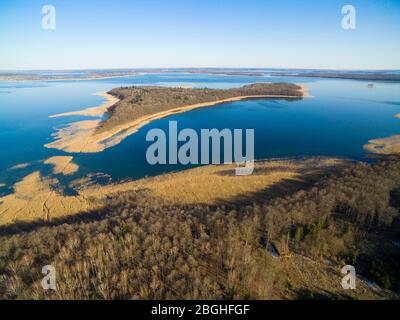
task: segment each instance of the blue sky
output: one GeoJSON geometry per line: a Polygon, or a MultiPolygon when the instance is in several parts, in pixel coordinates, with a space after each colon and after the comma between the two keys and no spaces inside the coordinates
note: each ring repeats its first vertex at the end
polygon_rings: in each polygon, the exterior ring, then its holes
{"type": "Polygon", "coordinates": [[[48,0],[44,1],[30,0],[0,0],[0,70],[23,69],[139,68],[146,67],[261,67],[363,69],[400,69],[400,0],[349,0],[345,1],[283,0],[278,1],[260,0],[115,0],[48,0]],[[41,26],[41,8],[47,4],[54,5],[57,11],[57,27],[55,31],[43,30],[41,26]],[[357,30],[345,30],[341,28],[341,8],[348,3],[357,9],[357,30]]]}

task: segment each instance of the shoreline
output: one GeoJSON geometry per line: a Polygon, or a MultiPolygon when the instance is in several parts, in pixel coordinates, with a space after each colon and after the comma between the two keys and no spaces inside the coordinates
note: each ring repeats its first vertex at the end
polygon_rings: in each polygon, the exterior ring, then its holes
{"type": "Polygon", "coordinates": [[[53,174],[56,175],[60,174],[66,176],[72,175],[79,171],[79,166],[73,162],[73,157],[71,156],[53,156],[42,162],[47,165],[51,165],[53,167],[52,170],[53,174]]]}
{"type": "MultiPolygon", "coordinates": [[[[241,96],[185,106],[172,109],[141,117],[135,120],[119,125],[112,129],[96,134],[96,130],[101,122],[101,120],[87,120],[70,123],[66,128],[60,129],[52,135],[55,139],[54,141],[45,145],[46,148],[51,148],[71,153],[94,153],[103,151],[108,148],[119,144],[122,140],[138,131],[139,129],[153,121],[165,118],[171,115],[178,114],[201,108],[210,107],[225,103],[235,102],[250,99],[260,99],[264,98],[277,99],[297,99],[310,98],[309,90],[305,85],[300,85],[303,96],[267,95],[241,96]]],[[[49,118],[74,115],[92,115],[101,116],[113,105],[120,100],[109,94],[102,94],[108,100],[98,107],[89,108],[79,111],[69,112],[51,116],[49,118]]]]}
{"type": "Polygon", "coordinates": [[[99,96],[106,99],[106,101],[100,105],[99,106],[84,108],[86,109],[68,112],[52,115],[49,116],[49,118],[55,118],[67,116],[84,116],[101,117],[105,114],[108,109],[119,101],[119,99],[111,95],[106,92],[97,92],[99,93],[95,93],[92,95],[99,96]]]}
{"type": "Polygon", "coordinates": [[[364,149],[374,154],[385,155],[392,155],[399,154],[400,152],[400,135],[395,135],[388,137],[369,140],[367,144],[364,145],[364,149]]]}
{"type": "MultiPolygon", "coordinates": [[[[365,150],[374,154],[385,155],[391,155],[400,154],[400,135],[393,135],[388,137],[382,138],[372,139],[370,140],[363,146],[364,150],[365,150]]],[[[400,119],[400,114],[398,114],[393,117],[400,119]]]]}
{"type": "Polygon", "coordinates": [[[146,74],[144,73],[139,72],[137,73],[128,74],[120,75],[116,75],[93,77],[71,78],[46,78],[34,77],[30,78],[26,77],[27,78],[20,77],[22,78],[14,77],[8,77],[0,76],[0,81],[9,82],[22,82],[33,81],[37,82],[42,81],[46,82],[65,81],[85,81],[102,80],[120,78],[124,78],[132,76],[140,76],[146,74]]]}
{"type": "Polygon", "coordinates": [[[296,84],[301,87],[301,91],[303,94],[302,98],[313,98],[315,97],[310,94],[310,89],[307,85],[303,84],[296,84]]]}
{"type": "Polygon", "coordinates": [[[13,192],[4,196],[0,196],[0,226],[11,224],[16,222],[49,221],[53,219],[69,217],[85,212],[101,209],[109,198],[127,192],[143,192],[151,199],[160,199],[167,204],[185,204],[189,205],[204,204],[216,204],[222,199],[228,201],[242,195],[259,192],[288,179],[300,181],[308,176],[305,172],[312,173],[316,170],[331,170],[347,164],[347,160],[335,158],[317,158],[311,157],[300,161],[284,159],[266,160],[255,163],[255,168],[264,173],[250,176],[238,176],[234,175],[236,164],[211,165],[183,170],[178,172],[165,173],[157,176],[125,181],[111,182],[105,185],[99,184],[88,175],[70,182],[66,185],[55,175],[66,174],[66,166],[73,161],[67,157],[61,157],[64,159],[50,159],[50,165],[56,163],[60,165],[56,171],[49,175],[44,175],[39,171],[33,171],[11,186],[13,192]],[[77,194],[71,195],[65,194],[64,191],[67,186],[75,190],[77,194]],[[223,189],[224,185],[232,185],[232,188],[223,189]],[[203,188],[209,185],[211,188],[203,188]]]}

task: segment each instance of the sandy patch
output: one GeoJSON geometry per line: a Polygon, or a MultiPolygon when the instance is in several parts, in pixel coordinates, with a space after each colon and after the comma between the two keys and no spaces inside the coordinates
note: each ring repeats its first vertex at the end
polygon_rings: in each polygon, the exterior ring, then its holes
{"type": "Polygon", "coordinates": [[[258,192],[263,192],[277,183],[284,182],[289,179],[301,182],[305,174],[313,174],[316,170],[325,172],[330,168],[334,168],[347,163],[343,160],[327,159],[312,159],[304,161],[271,161],[256,163],[254,175],[248,176],[234,176],[235,165],[206,166],[175,173],[167,174],[151,178],[112,184],[102,186],[95,183],[88,183],[89,179],[82,179],[82,183],[75,183],[77,195],[73,196],[64,195],[57,179],[41,176],[39,172],[35,172],[25,177],[13,186],[14,193],[0,198],[0,224],[8,224],[18,221],[49,220],[54,218],[77,214],[94,209],[101,208],[110,196],[117,195],[129,191],[145,190],[150,202],[157,197],[174,204],[211,204],[234,200],[243,196],[248,196],[258,192]]]}
{"type": "Polygon", "coordinates": [[[390,155],[391,154],[396,154],[400,153],[400,135],[395,135],[390,137],[386,138],[370,140],[368,144],[364,145],[364,149],[370,152],[378,154],[390,155]]]}
{"type": "Polygon", "coordinates": [[[118,102],[120,100],[115,97],[105,92],[100,92],[93,95],[101,96],[107,100],[102,104],[100,106],[87,108],[83,110],[63,113],[50,116],[50,118],[53,118],[67,116],[74,116],[78,115],[83,116],[87,116],[100,117],[104,115],[104,114],[108,109],[110,107],[118,102]]]}
{"type": "Polygon", "coordinates": [[[80,194],[88,198],[93,197],[104,198],[108,195],[117,194],[133,190],[146,190],[146,194],[151,197],[161,198],[170,203],[177,204],[215,204],[221,201],[231,200],[242,195],[247,195],[261,191],[278,183],[289,179],[292,180],[301,181],[305,174],[311,174],[321,170],[326,172],[329,169],[345,165],[347,161],[338,159],[309,159],[311,160],[299,161],[282,160],[259,162],[255,163],[255,170],[253,174],[249,176],[237,176],[234,174],[236,165],[211,165],[187,170],[175,173],[171,173],[149,178],[115,184],[111,184],[104,186],[93,185],[81,190],[80,194]]]}
{"type": "Polygon", "coordinates": [[[28,163],[21,163],[23,164],[18,164],[12,167],[11,166],[11,170],[17,170],[24,169],[30,166],[32,164],[28,163]]]}
{"type": "Polygon", "coordinates": [[[301,87],[301,91],[303,94],[303,98],[313,98],[315,97],[310,94],[310,89],[307,85],[301,84],[297,84],[301,87]]]}
{"type": "MultiPolygon", "coordinates": [[[[41,220],[50,221],[51,219],[63,217],[99,208],[103,205],[104,196],[115,189],[113,188],[109,189],[105,186],[104,190],[99,186],[93,187],[89,190],[82,190],[75,196],[69,196],[62,194],[58,180],[47,177],[43,177],[39,172],[35,172],[26,176],[19,182],[13,186],[14,192],[11,194],[0,198],[0,225],[4,225],[21,221],[30,221],[41,220]]],[[[134,186],[128,184],[115,190],[126,190],[134,186]]]]}
{"type": "Polygon", "coordinates": [[[79,171],[79,166],[72,161],[74,157],[68,156],[56,156],[48,159],[44,161],[44,164],[49,164],[53,166],[53,173],[56,174],[71,175],[79,171]]]}
{"type": "MultiPolygon", "coordinates": [[[[393,136],[385,138],[376,139],[370,140],[365,146],[364,144],[364,149],[372,153],[386,155],[399,154],[400,152],[400,135],[393,135],[393,136]]],[[[400,114],[396,114],[395,117],[400,119],[400,114]]]]}
{"type": "Polygon", "coordinates": [[[0,224],[6,224],[21,221],[48,220],[55,218],[73,214],[95,208],[101,204],[99,201],[96,205],[83,197],[67,196],[62,195],[57,192],[56,188],[58,181],[47,177],[42,177],[38,171],[24,177],[24,178],[13,186],[15,192],[0,199],[0,224]]]}
{"type": "MultiPolygon", "coordinates": [[[[214,106],[219,104],[238,101],[246,99],[259,98],[273,98],[298,99],[299,97],[276,95],[260,95],[256,96],[242,96],[214,101],[214,102],[201,103],[177,108],[142,117],[138,119],[119,125],[110,130],[96,134],[96,129],[100,122],[100,120],[79,121],[71,124],[65,128],[61,129],[53,135],[56,141],[45,145],[45,147],[56,149],[71,153],[89,153],[100,152],[108,148],[119,144],[122,140],[136,132],[141,128],[153,121],[167,117],[174,114],[185,112],[200,108],[214,106]]],[[[303,94],[305,94],[305,88],[302,87],[303,94]]]]}
{"type": "Polygon", "coordinates": [[[87,120],[85,121],[80,121],[69,124],[67,127],[60,129],[52,135],[55,139],[55,141],[45,145],[46,148],[51,148],[60,150],[71,153],[77,153],[86,152],[86,153],[103,151],[106,148],[102,148],[101,145],[93,141],[93,136],[97,127],[101,121],[99,120],[87,120]]]}
{"type": "Polygon", "coordinates": [[[191,86],[184,85],[180,86],[176,86],[172,88],[185,89],[190,89],[194,88],[191,86]]]}

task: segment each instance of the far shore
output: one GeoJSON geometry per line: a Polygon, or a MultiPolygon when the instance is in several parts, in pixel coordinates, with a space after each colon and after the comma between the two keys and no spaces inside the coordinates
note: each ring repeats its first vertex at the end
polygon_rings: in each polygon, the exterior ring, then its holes
{"type": "Polygon", "coordinates": [[[0,76],[0,81],[11,82],[37,81],[44,81],[48,82],[61,81],[81,81],[102,80],[118,78],[124,78],[132,76],[139,76],[145,74],[140,72],[132,72],[134,73],[122,74],[118,75],[100,76],[86,76],[81,78],[55,77],[28,76],[0,76]]]}
{"type": "MultiPolygon", "coordinates": [[[[190,105],[176,108],[141,117],[135,120],[117,126],[109,130],[98,133],[96,131],[102,120],[88,120],[75,122],[60,130],[54,134],[55,140],[44,147],[56,149],[71,153],[94,153],[103,151],[108,148],[119,144],[122,140],[138,131],[139,129],[153,121],[167,117],[174,114],[182,113],[201,108],[215,106],[220,104],[239,101],[249,99],[260,99],[264,98],[277,99],[299,99],[299,96],[277,95],[257,95],[253,96],[241,96],[209,102],[190,105]]],[[[85,109],[80,111],[66,113],[55,115],[49,117],[55,117],[77,115],[101,116],[106,112],[108,108],[118,102],[118,98],[105,93],[100,94],[108,100],[98,107],[85,109]]],[[[306,86],[301,85],[302,98],[311,97],[306,86]]]]}

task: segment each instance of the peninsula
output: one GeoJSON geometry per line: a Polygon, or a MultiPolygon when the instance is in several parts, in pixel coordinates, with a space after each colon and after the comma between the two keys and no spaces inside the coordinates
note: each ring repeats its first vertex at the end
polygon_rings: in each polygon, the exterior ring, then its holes
{"type": "Polygon", "coordinates": [[[90,115],[101,116],[105,113],[108,117],[104,121],[100,119],[75,122],[53,134],[56,140],[44,146],[73,153],[85,153],[100,152],[119,143],[125,138],[150,122],[173,114],[180,113],[203,107],[210,107],[223,103],[249,99],[269,98],[278,99],[299,99],[308,96],[306,88],[300,85],[284,83],[257,83],[238,88],[225,90],[204,88],[197,89],[177,87],[173,88],[163,87],[124,87],[111,90],[108,94],[104,95],[109,101],[97,108],[91,108],[80,111],[61,114],[52,117],[75,115],[90,115]]]}
{"type": "MultiPolygon", "coordinates": [[[[364,145],[364,149],[368,151],[369,152],[382,155],[391,155],[400,154],[400,135],[394,135],[389,137],[369,140],[367,144],[364,145]]],[[[400,119],[400,114],[395,115],[395,119],[396,118],[400,119]]]]}

